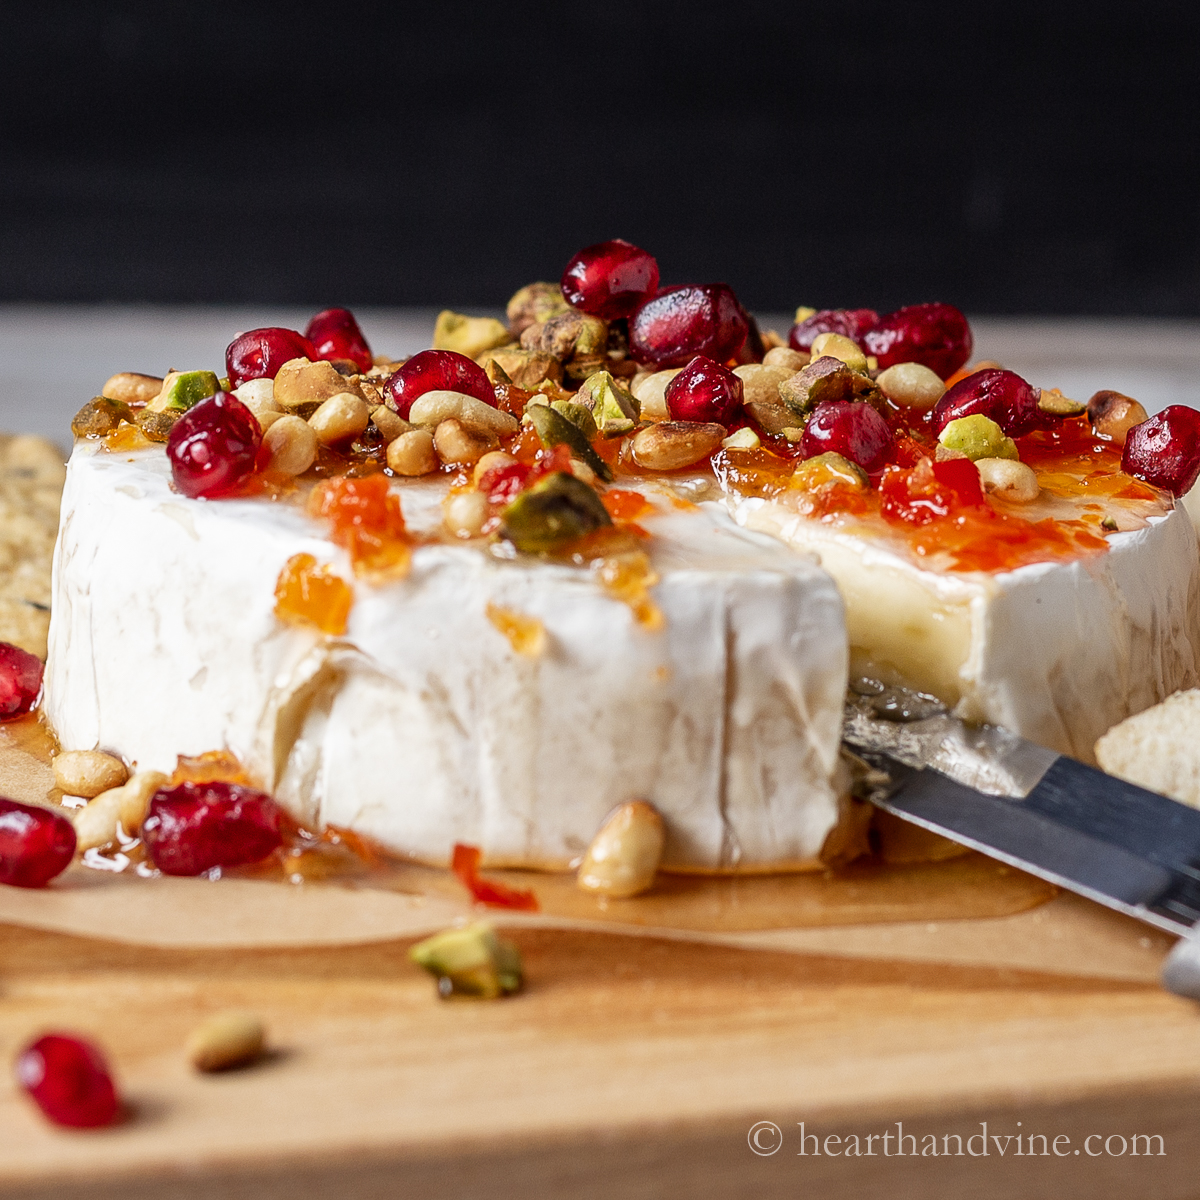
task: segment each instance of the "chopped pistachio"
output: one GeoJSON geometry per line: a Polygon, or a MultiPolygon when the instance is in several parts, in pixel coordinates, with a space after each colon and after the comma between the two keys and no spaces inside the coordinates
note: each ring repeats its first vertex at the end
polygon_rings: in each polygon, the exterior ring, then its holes
{"type": "Polygon", "coordinates": [[[455,351],[471,358],[475,358],[487,351],[508,343],[512,339],[507,326],[494,318],[484,317],[471,317],[448,310],[442,310],[436,319],[432,343],[434,349],[455,351]]]}
{"type": "Polygon", "coordinates": [[[560,382],[563,377],[563,367],[561,362],[548,352],[527,350],[517,345],[506,345],[479,356],[478,362],[487,371],[491,363],[498,364],[514,385],[532,391],[545,381],[560,382]]]}
{"type": "Polygon", "coordinates": [[[750,426],[745,426],[723,440],[722,446],[727,449],[755,449],[761,445],[761,441],[757,433],[750,426]]]}
{"type": "Polygon", "coordinates": [[[528,326],[521,334],[520,343],[526,350],[546,352],[563,362],[573,358],[604,358],[607,345],[607,323],[600,319],[571,309],[541,323],[528,326]]]}
{"type": "Polygon", "coordinates": [[[864,374],[868,368],[866,355],[853,340],[837,333],[827,332],[817,336],[812,343],[811,355],[814,360],[826,356],[835,358],[843,362],[853,370],[864,374]]]}
{"type": "Polygon", "coordinates": [[[446,997],[456,994],[491,999],[520,990],[523,979],[520,953],[514,945],[501,939],[489,923],[480,922],[465,927],[445,930],[411,947],[409,954],[411,960],[437,978],[439,995],[446,997]]]}
{"type": "Polygon", "coordinates": [[[1012,439],[1007,437],[999,425],[983,414],[977,413],[948,422],[939,436],[939,444],[949,450],[956,451],[972,461],[984,458],[1019,459],[1018,451],[1012,439]]]}
{"type": "Polygon", "coordinates": [[[1051,415],[1065,417],[1073,417],[1082,415],[1088,411],[1088,405],[1065,396],[1060,389],[1040,389],[1038,407],[1042,411],[1051,415]]]}
{"type": "Polygon", "coordinates": [[[189,410],[202,400],[210,397],[220,390],[220,382],[214,372],[202,370],[176,373],[171,371],[165,379],[161,393],[146,407],[157,412],[175,411],[181,413],[189,410]]]}
{"type": "Polygon", "coordinates": [[[579,428],[588,439],[597,435],[598,431],[597,425],[590,409],[583,404],[566,400],[553,400],[549,406],[579,428]]]}
{"type": "Polygon", "coordinates": [[[591,487],[569,474],[557,472],[548,476],[520,495],[501,512],[500,536],[521,551],[531,553],[550,553],[600,528],[611,525],[611,520],[598,495],[591,487]]]}
{"type": "Polygon", "coordinates": [[[801,306],[796,309],[793,323],[800,324],[815,314],[818,310],[815,308],[807,306],[801,306]]]}
{"type": "Polygon", "coordinates": [[[599,371],[589,376],[580,388],[576,398],[578,403],[588,407],[599,430],[607,437],[623,434],[632,430],[640,418],[640,404],[628,390],[617,383],[609,371],[599,371]]]}
{"type": "Polygon", "coordinates": [[[507,372],[497,359],[491,357],[486,360],[484,369],[489,380],[494,386],[505,385],[512,385],[513,381],[507,372]]]}
{"type": "Polygon", "coordinates": [[[826,452],[803,461],[797,465],[788,484],[791,488],[810,491],[828,484],[837,483],[863,490],[869,487],[869,480],[865,471],[857,464],[835,452],[826,452]]]}
{"type": "Polygon", "coordinates": [[[506,310],[511,336],[517,339],[529,325],[541,324],[562,313],[569,311],[570,307],[563,296],[560,284],[556,282],[538,281],[519,289],[509,301],[506,310]]]}
{"type": "Polygon", "coordinates": [[[103,437],[117,428],[121,421],[134,423],[134,412],[122,401],[99,396],[87,402],[72,419],[71,428],[75,437],[93,439],[103,437]]]}
{"type": "Polygon", "coordinates": [[[184,414],[179,410],[154,411],[147,407],[137,414],[136,424],[146,438],[151,441],[158,442],[166,442],[176,422],[184,414]]]}
{"type": "Polygon", "coordinates": [[[1108,532],[1114,532],[1118,531],[1119,527],[1116,519],[1110,516],[1105,516],[1101,522],[1101,527],[1108,532]]]}
{"type": "Polygon", "coordinates": [[[586,434],[570,420],[550,405],[531,405],[526,408],[525,415],[529,420],[543,446],[548,449],[560,444],[566,445],[572,456],[585,463],[605,482],[611,482],[613,475],[607,464],[594,450],[586,434]]]}
{"type": "Polygon", "coordinates": [[[815,359],[808,365],[778,385],[778,394],[794,415],[806,420],[816,406],[824,401],[865,401],[878,405],[882,399],[877,385],[865,375],[853,370],[838,358],[827,355],[815,359]]]}

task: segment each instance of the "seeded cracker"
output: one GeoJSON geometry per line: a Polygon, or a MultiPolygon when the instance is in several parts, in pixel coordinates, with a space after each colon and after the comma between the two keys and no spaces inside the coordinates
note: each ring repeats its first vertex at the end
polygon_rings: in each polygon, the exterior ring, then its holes
{"type": "Polygon", "coordinates": [[[50,611],[51,562],[58,526],[60,500],[65,477],[64,454],[55,444],[33,435],[0,435],[0,641],[11,642],[45,659],[50,611]]]}

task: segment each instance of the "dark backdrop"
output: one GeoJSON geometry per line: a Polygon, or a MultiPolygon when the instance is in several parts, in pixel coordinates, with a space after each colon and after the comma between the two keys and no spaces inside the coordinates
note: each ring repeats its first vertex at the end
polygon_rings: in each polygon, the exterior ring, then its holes
{"type": "Polygon", "coordinates": [[[949,300],[976,312],[1200,314],[1197,130],[1200,3],[1159,0],[1122,4],[1012,0],[1003,6],[870,0],[841,4],[631,2],[429,3],[419,9],[296,1],[285,9],[221,0],[199,4],[0,2],[0,299],[500,305],[520,283],[557,274],[577,246],[619,234],[657,253],[665,282],[728,280],[753,309],[949,300]]]}

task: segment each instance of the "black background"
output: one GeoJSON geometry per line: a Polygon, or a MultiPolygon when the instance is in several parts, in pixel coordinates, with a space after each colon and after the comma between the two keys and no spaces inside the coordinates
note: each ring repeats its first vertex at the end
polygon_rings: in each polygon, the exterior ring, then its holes
{"type": "Polygon", "coordinates": [[[0,3],[0,299],[498,305],[530,278],[556,278],[576,247],[621,235],[657,254],[665,282],[727,280],[755,310],[947,300],[975,312],[1200,314],[1197,130],[1200,3],[971,3],[723,4],[592,2],[394,5],[86,3],[0,3]]]}

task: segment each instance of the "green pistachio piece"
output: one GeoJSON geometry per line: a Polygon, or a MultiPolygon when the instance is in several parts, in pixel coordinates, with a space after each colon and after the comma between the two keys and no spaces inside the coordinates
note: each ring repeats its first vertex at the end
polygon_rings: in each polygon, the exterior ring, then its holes
{"type": "MultiPolygon", "coordinates": [[[[600,528],[611,525],[611,519],[594,489],[572,475],[556,471],[523,493],[502,511],[499,535],[521,551],[529,553],[545,553],[552,552],[600,528]]],[[[542,411],[553,411],[542,406],[542,411]]]]}
{"type": "Polygon", "coordinates": [[[556,400],[551,402],[550,407],[579,428],[588,439],[597,435],[598,429],[590,409],[581,403],[565,400],[556,400]]]}
{"type": "Polygon", "coordinates": [[[415,945],[409,951],[410,959],[438,978],[438,992],[444,997],[456,994],[492,999],[517,991],[522,983],[522,965],[519,952],[514,945],[499,938],[491,924],[481,922],[465,927],[446,930],[415,945]]]}
{"type": "Polygon", "coordinates": [[[632,431],[640,418],[640,404],[627,389],[618,384],[609,371],[600,371],[589,376],[580,388],[576,398],[578,403],[588,407],[600,432],[607,437],[620,435],[632,431]]]}
{"type": "Polygon", "coordinates": [[[1018,451],[1012,439],[1005,436],[1001,426],[984,415],[978,413],[950,421],[939,435],[939,444],[949,450],[956,451],[972,461],[987,458],[1019,459],[1018,451]]]}
{"type": "Polygon", "coordinates": [[[572,456],[586,463],[603,482],[611,482],[613,475],[607,464],[595,451],[583,431],[569,419],[550,405],[542,404],[529,404],[524,415],[529,418],[543,446],[548,449],[560,444],[566,445],[572,456]]]}
{"type": "Polygon", "coordinates": [[[803,461],[796,466],[788,486],[801,490],[813,490],[829,483],[838,483],[862,490],[869,488],[869,479],[865,471],[857,464],[834,452],[825,452],[803,461]]]}
{"type": "Polygon", "coordinates": [[[514,294],[507,304],[506,312],[512,336],[517,337],[530,325],[541,324],[562,313],[569,311],[570,307],[564,298],[559,282],[538,281],[527,285],[514,294]]]}
{"type": "Polygon", "coordinates": [[[824,356],[816,359],[796,373],[778,384],[779,395],[792,413],[806,421],[817,404],[828,401],[866,401],[878,407],[883,403],[879,387],[868,377],[853,370],[844,362],[832,356],[824,356]]]}
{"type": "Polygon", "coordinates": [[[455,351],[473,359],[492,349],[508,343],[511,339],[507,326],[494,318],[482,317],[471,317],[448,310],[443,310],[436,319],[432,343],[434,349],[455,351]]]}
{"type": "Polygon", "coordinates": [[[220,381],[214,372],[200,370],[183,372],[169,376],[164,382],[163,390],[150,407],[160,412],[173,411],[179,413],[186,412],[202,400],[212,396],[220,389],[220,381]]]}
{"type": "Polygon", "coordinates": [[[75,437],[93,439],[103,437],[117,428],[121,421],[134,423],[134,414],[128,405],[121,401],[99,396],[89,401],[79,411],[72,420],[71,425],[72,432],[75,437]]]}
{"type": "Polygon", "coordinates": [[[606,355],[608,340],[608,324],[600,318],[590,315],[585,315],[574,348],[574,356],[578,358],[598,357],[606,355]]]}

